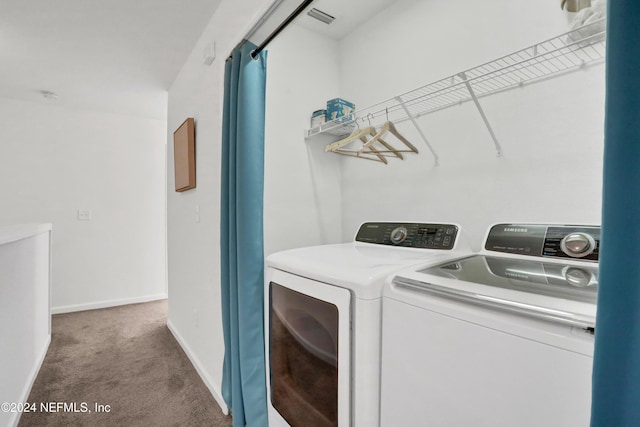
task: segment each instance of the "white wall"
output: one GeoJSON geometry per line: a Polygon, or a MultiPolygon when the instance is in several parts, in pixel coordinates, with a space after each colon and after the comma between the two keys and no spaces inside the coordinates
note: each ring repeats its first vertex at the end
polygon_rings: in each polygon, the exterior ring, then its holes
{"type": "Polygon", "coordinates": [[[311,112],[326,107],[326,100],[339,96],[338,42],[319,35],[301,27],[292,25],[268,46],[267,91],[265,142],[265,189],[264,224],[265,254],[298,247],[341,242],[341,217],[342,179],[340,163],[324,153],[324,145],[317,143],[323,138],[316,138],[313,144],[306,143],[303,138],[303,130],[309,128],[311,112]]]}
{"type": "Polygon", "coordinates": [[[270,2],[266,0],[251,0],[240,2],[223,0],[202,35],[169,91],[167,163],[167,205],[169,326],[222,408],[226,410],[220,391],[224,353],[222,329],[220,286],[220,168],[224,71],[225,59],[270,2]],[[173,157],[173,131],[188,117],[195,118],[196,174],[197,188],[181,193],[175,192],[173,157]],[[215,41],[217,57],[211,66],[202,65],[202,53],[206,46],[215,41]],[[199,207],[199,222],[196,221],[196,207],[199,207]]]}
{"type": "MultiPolygon", "coordinates": [[[[26,403],[31,389],[46,354],[51,339],[50,320],[50,225],[40,224],[15,227],[0,227],[0,335],[3,341],[0,350],[0,403],[26,403]]],[[[0,410],[0,425],[11,427],[17,425],[21,414],[17,407],[8,411],[0,410]]]]}
{"type": "MultiPolygon", "coordinates": [[[[220,393],[224,352],[221,311],[219,250],[220,170],[224,60],[269,2],[257,0],[239,5],[226,0],[222,3],[169,92],[168,139],[172,142],[172,133],[186,117],[194,117],[196,125],[196,160],[197,188],[183,193],[174,192],[174,181],[172,144],[168,145],[167,158],[168,182],[169,325],[221,406],[225,408],[220,393]],[[202,64],[202,49],[213,40],[216,44],[217,58],[210,68],[202,64]],[[196,221],[196,207],[200,208],[199,222],[196,221]]],[[[311,111],[324,107],[327,92],[337,96],[338,69],[336,41],[317,36],[302,28],[290,27],[268,47],[265,161],[265,199],[264,214],[265,254],[294,247],[336,242],[341,239],[341,215],[340,164],[329,160],[317,147],[311,147],[303,142],[303,129],[308,128],[311,111]]]]}
{"type": "MultiPolygon", "coordinates": [[[[406,161],[392,161],[388,166],[352,158],[341,159],[343,170],[343,239],[349,240],[357,226],[364,220],[407,220],[460,222],[468,235],[475,250],[479,249],[487,227],[497,221],[547,222],[600,224],[604,104],[604,65],[598,65],[574,73],[480,100],[504,151],[504,157],[497,158],[492,141],[472,102],[418,119],[424,132],[440,156],[440,166],[434,166],[432,157],[409,122],[397,126],[421,151],[419,156],[409,155],[406,161]]],[[[341,95],[363,106],[383,100],[554,36],[568,30],[566,13],[561,12],[557,1],[496,0],[491,2],[434,0],[430,1],[404,0],[396,3],[373,19],[368,26],[359,28],[340,42],[341,95]],[[376,57],[376,66],[362,67],[376,57]]]]}
{"type": "Polygon", "coordinates": [[[65,108],[52,105],[12,100],[0,98],[0,147],[2,151],[0,158],[0,224],[35,222],[53,223],[53,274],[52,305],[55,311],[69,311],[158,298],[166,294],[165,215],[165,121],[65,108]],[[91,209],[92,221],[77,221],[77,209],[91,209]]]}

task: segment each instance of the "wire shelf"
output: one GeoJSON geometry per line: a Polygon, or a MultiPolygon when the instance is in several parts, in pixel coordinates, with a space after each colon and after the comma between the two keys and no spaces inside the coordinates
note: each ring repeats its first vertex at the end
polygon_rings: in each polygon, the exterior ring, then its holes
{"type": "Polygon", "coordinates": [[[331,121],[306,131],[307,137],[325,133],[341,137],[351,133],[356,124],[372,125],[376,126],[387,120],[397,123],[417,118],[424,115],[491,95],[582,68],[588,64],[603,62],[605,55],[605,19],[601,19],[571,31],[486,63],[445,78],[355,112],[351,120],[345,121],[344,117],[331,121]]]}

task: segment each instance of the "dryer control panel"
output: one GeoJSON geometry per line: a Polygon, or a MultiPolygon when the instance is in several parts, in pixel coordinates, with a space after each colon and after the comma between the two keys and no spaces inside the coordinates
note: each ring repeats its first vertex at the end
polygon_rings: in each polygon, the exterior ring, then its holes
{"type": "Polygon", "coordinates": [[[458,233],[458,226],[451,224],[429,223],[386,223],[373,222],[371,223],[364,223],[360,228],[356,236],[355,240],[361,242],[402,247],[429,249],[449,250],[453,249],[458,233]]]}
{"type": "Polygon", "coordinates": [[[600,227],[594,226],[552,225],[508,224],[499,224],[492,227],[488,234],[485,246],[486,250],[524,255],[593,261],[598,261],[600,241],[600,227]]]}

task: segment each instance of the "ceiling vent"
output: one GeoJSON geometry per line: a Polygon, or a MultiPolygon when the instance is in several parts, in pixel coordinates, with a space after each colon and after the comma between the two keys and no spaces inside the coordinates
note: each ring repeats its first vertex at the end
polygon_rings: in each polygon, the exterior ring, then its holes
{"type": "Polygon", "coordinates": [[[326,13],[315,8],[313,8],[307,12],[308,15],[326,24],[331,24],[335,19],[336,18],[326,13]]]}

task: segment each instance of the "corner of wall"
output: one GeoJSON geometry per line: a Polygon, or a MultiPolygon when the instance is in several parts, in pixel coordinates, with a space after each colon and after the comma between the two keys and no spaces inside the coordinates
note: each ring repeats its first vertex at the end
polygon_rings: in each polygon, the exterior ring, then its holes
{"type": "Polygon", "coordinates": [[[220,205],[220,169],[222,114],[224,79],[224,64],[226,57],[256,21],[258,11],[263,10],[267,0],[251,0],[242,2],[223,0],[219,6],[169,90],[167,130],[167,178],[166,187],[169,320],[170,328],[220,405],[225,408],[219,391],[221,382],[224,353],[220,289],[219,241],[220,205]],[[172,132],[188,116],[196,120],[196,188],[182,193],[174,192],[172,132]],[[210,67],[202,63],[202,52],[205,47],[215,41],[216,57],[210,67]]]}
{"type": "Polygon", "coordinates": [[[219,386],[208,373],[206,368],[192,350],[190,346],[170,320],[168,320],[166,325],[191,362],[216,401],[225,415],[229,415],[229,410],[224,400],[219,386]]]}

